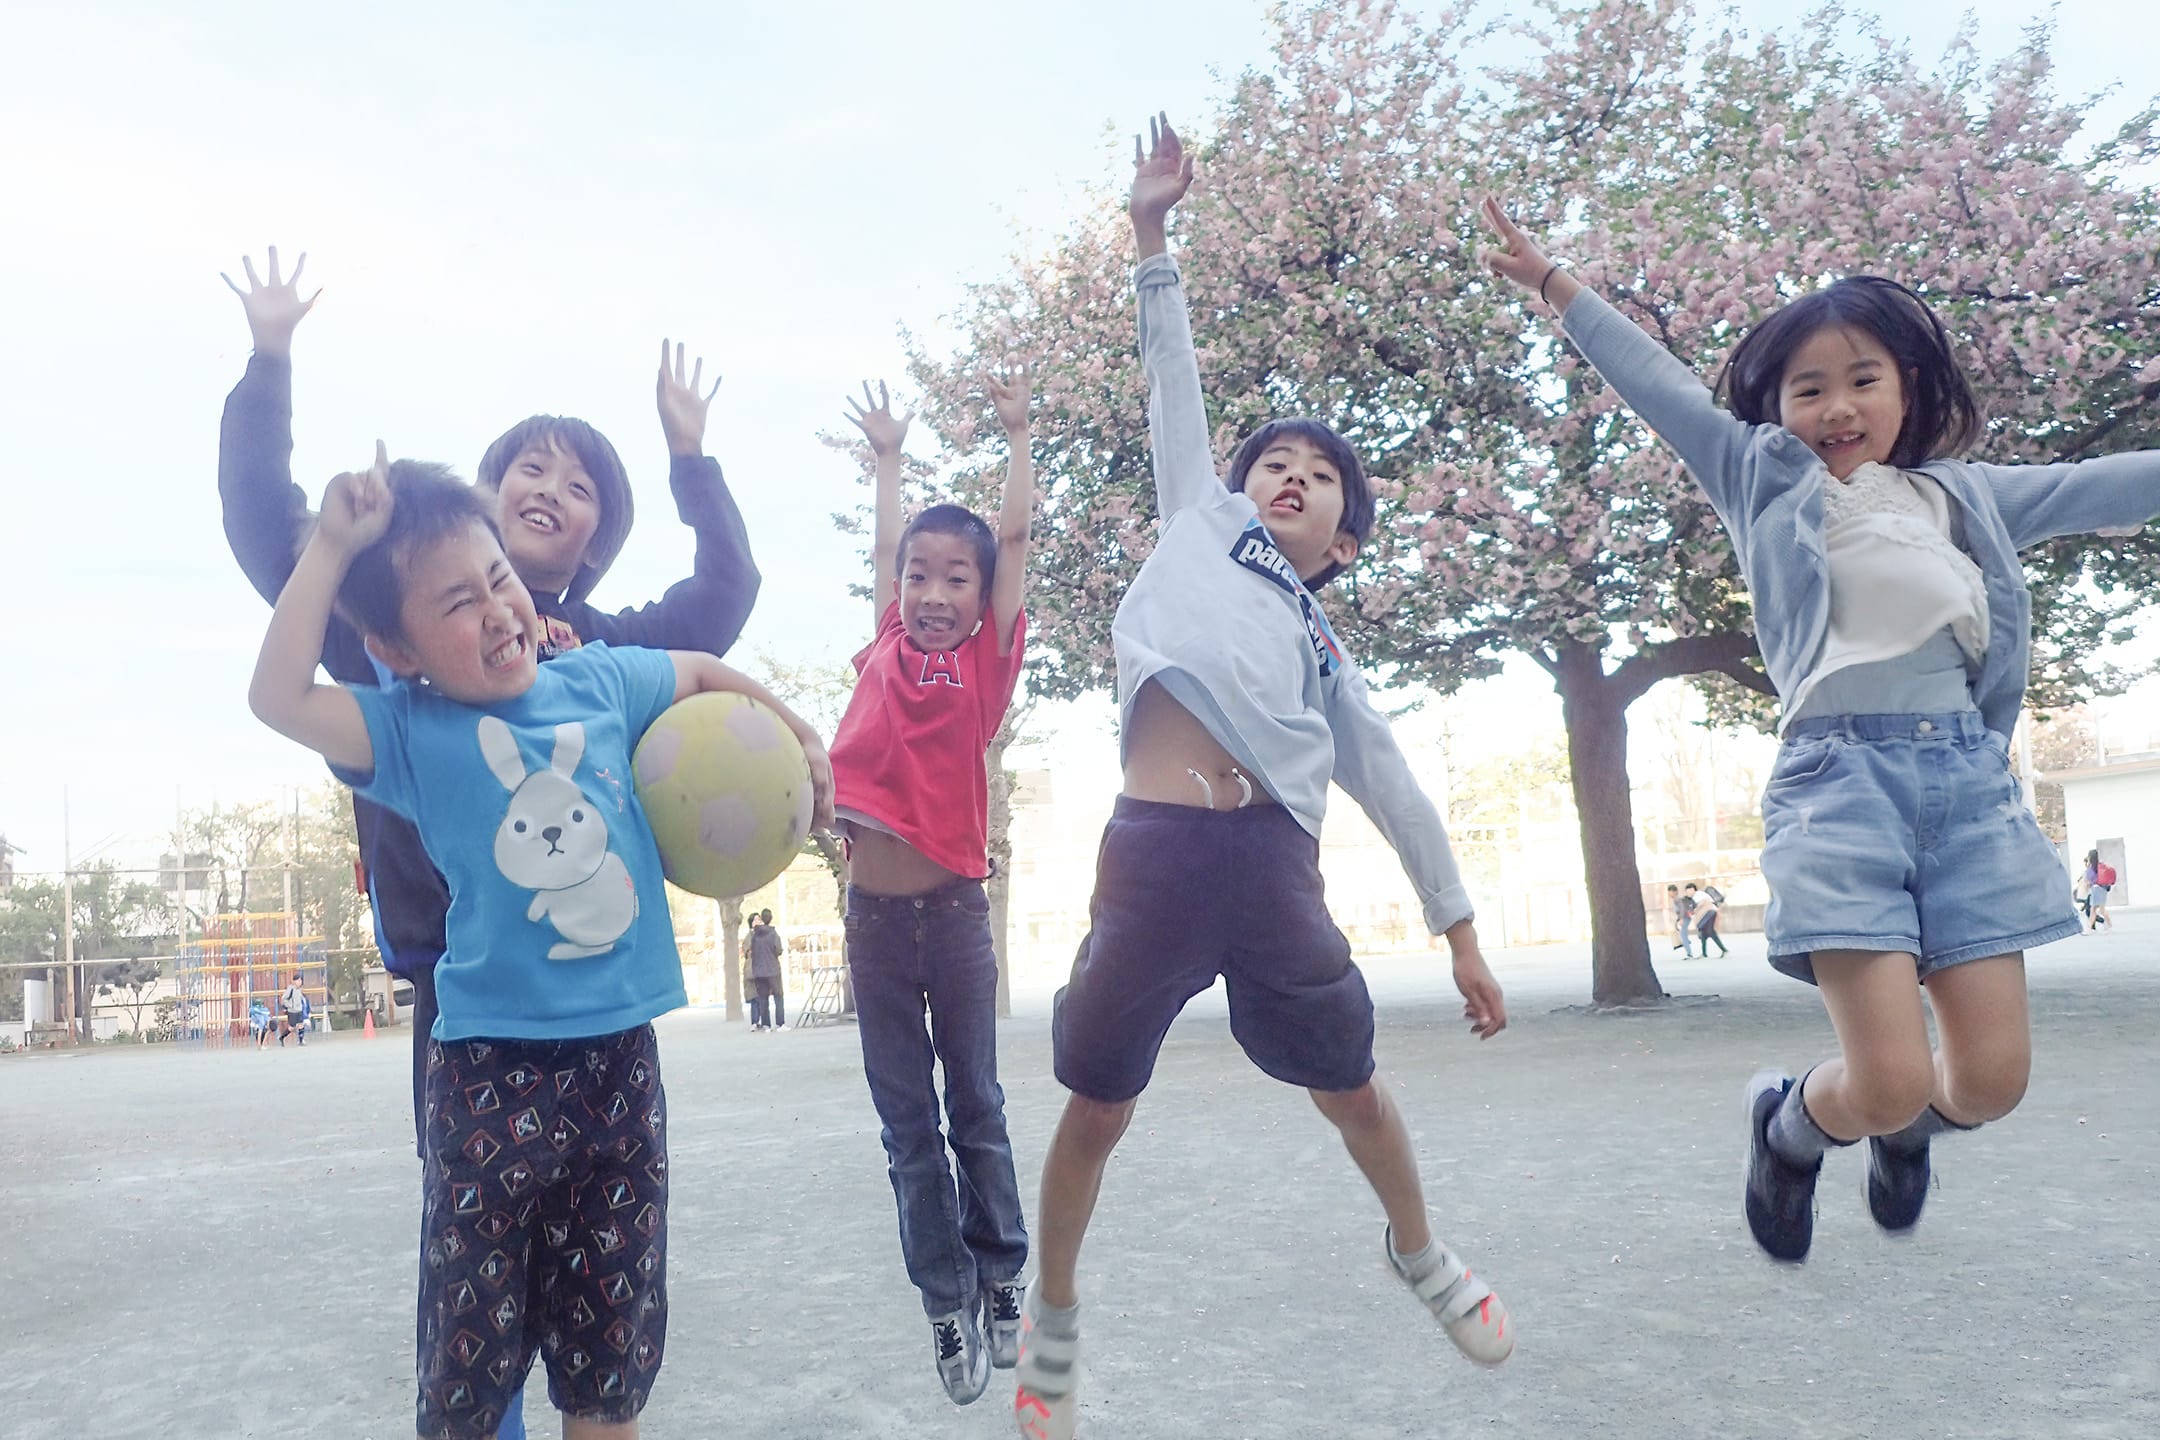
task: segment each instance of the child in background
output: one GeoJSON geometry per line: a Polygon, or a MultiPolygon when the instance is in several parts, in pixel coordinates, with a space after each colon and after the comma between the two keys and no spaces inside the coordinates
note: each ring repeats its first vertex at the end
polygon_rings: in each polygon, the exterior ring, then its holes
{"type": "Polygon", "coordinates": [[[1690,896],[1683,894],[1677,885],[1667,884],[1668,903],[1673,923],[1675,940],[1672,948],[1682,950],[1688,959],[1694,956],[1692,914],[1693,902],[1690,896]]]}
{"type": "Polygon", "coordinates": [[[1711,944],[1717,945],[1721,958],[1730,953],[1717,930],[1717,923],[1723,901],[1723,894],[1713,886],[1690,883],[1687,889],[1687,897],[1693,905],[1695,929],[1701,943],[1701,954],[1707,959],[1711,944]]]}
{"type": "Polygon", "coordinates": [[[2118,454],[2072,464],[2002,466],[1949,459],[1983,435],[1979,407],[1942,323],[1916,294],[1884,278],[1851,276],[1783,306],[1740,340],[1720,382],[1728,410],[1664,347],[1575,280],[1488,199],[1485,215],[1504,245],[1486,263],[1561,314],[1564,332],[1644,422],[1680,454],[1727,529],[1752,598],[1758,644],[1783,706],[1782,747],[1765,791],[1762,869],[1772,893],[1764,925],[1774,967],[1819,986],[1842,1052],[1801,1078],[1766,1069],[1747,1088],[1750,1150],[1743,1208],[1756,1242],[1776,1259],[1802,1261],[1811,1245],[1813,1195],[1825,1150],[1868,1139],[1867,1202],[1879,1226],[1900,1234],[1917,1223],[1929,1184],[1931,1138],[2006,1116],[2024,1096],[2032,1058],[2023,952],[2078,931],[2059,859],[2023,803],[2007,757],[2030,666],[2030,600],[2018,550],[2059,535],[2140,525],[2160,509],[2160,453],[2118,454]],[[1931,1052],[1925,1009],[1932,1008],[1940,1045],[1931,1052]]]}
{"type": "Polygon", "coordinates": [[[1137,164],[1128,207],[1141,259],[1135,274],[1160,530],[1157,544],[1118,610],[1114,626],[1125,781],[1101,845],[1088,934],[1054,1011],[1056,1077],[1072,1091],[1044,1164],[1038,1215],[1039,1274],[1027,1297],[1014,1417],[1025,1440],[1071,1440],[1076,1422],[1079,1332],[1077,1259],[1111,1153],[1130,1121],[1169,1027],[1189,998],[1225,978],[1234,1037],[1264,1073],[1308,1090],[1383,1203],[1383,1259],[1468,1357],[1491,1365],[1507,1359],[1515,1339],[1503,1305],[1431,1232],[1411,1137],[1390,1092],[1375,1076],[1373,1006],[1348,944],[1327,913],[1316,858],[1329,780],[1356,798],[1402,859],[1433,933],[1446,935],[1472,1030],[1488,1038],[1506,1025],[1502,995],[1483,959],[1448,837],[1312,593],[1349,567],[1373,524],[1372,490],[1351,447],[1323,424],[1300,419],[1269,422],[1238,447],[1227,487],[1217,475],[1180,275],[1167,253],[1166,218],[1192,181],[1192,163],[1165,119],[1137,164]]]}
{"type": "Polygon", "coordinates": [[[302,987],[300,975],[293,974],[280,997],[280,1012],[278,1035],[278,1045],[282,1048],[288,1034],[297,1034],[299,1045],[304,1048],[310,1011],[310,1003],[302,987]]]}
{"type": "Polygon", "coordinates": [[[1021,1275],[1029,1247],[995,1063],[997,964],[989,923],[986,752],[1010,705],[1023,659],[1026,622],[1022,606],[1034,491],[1028,422],[1029,384],[1025,371],[985,382],[1011,451],[996,530],[960,505],[936,504],[902,525],[901,448],[911,415],[893,418],[884,388],[851,407],[875,457],[874,639],[854,660],[859,678],[832,747],[837,806],[850,856],[845,928],[866,1080],[880,1120],[906,1266],[930,1322],[937,1371],[950,1400],[965,1406],[984,1393],[991,1368],[1010,1368],[1017,1354],[1021,1275]],[[934,1063],[942,1063],[948,1132],[941,1135],[934,1063]]]}
{"type": "Polygon", "coordinates": [[[2092,930],[2096,932],[2104,926],[2112,928],[2112,923],[2107,913],[2107,908],[2116,877],[2114,868],[2101,862],[2097,848],[2088,852],[2082,876],[2087,896],[2085,910],[2092,930]]]}
{"type": "Polygon", "coordinates": [[[250,707],[266,724],[323,755],[341,780],[413,821],[453,894],[447,948],[437,964],[439,1008],[427,1075],[423,1242],[418,1311],[419,1435],[492,1437],[539,1351],[568,1440],[632,1436],[661,1362],[667,1315],[665,1101],[651,1019],[686,1002],[656,844],[628,777],[635,743],[668,705],[698,691],[731,690],[770,705],[799,737],[812,772],[818,824],[830,821],[830,771],[818,736],[754,683],[706,654],[589,644],[543,668],[536,663],[541,619],[503,549],[481,495],[439,467],[389,462],[379,444],[374,469],[333,479],[319,521],[276,604],[250,690],[250,707]],[[315,681],[334,602],[398,679],[382,688],[315,681]]]}

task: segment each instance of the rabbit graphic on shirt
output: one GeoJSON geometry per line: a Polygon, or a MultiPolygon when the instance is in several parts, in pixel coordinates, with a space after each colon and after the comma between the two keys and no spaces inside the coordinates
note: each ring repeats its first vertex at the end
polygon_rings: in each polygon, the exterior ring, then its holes
{"type": "Polygon", "coordinates": [[[567,960],[608,954],[629,930],[638,916],[638,896],[624,860],[610,850],[606,819],[572,778],[586,745],[582,723],[557,724],[550,768],[529,773],[510,727],[497,717],[485,716],[478,723],[479,745],[492,773],[510,794],[507,810],[494,838],[493,856],[498,869],[511,883],[536,892],[527,914],[529,921],[546,920],[564,938],[548,950],[548,959],[567,960]]]}

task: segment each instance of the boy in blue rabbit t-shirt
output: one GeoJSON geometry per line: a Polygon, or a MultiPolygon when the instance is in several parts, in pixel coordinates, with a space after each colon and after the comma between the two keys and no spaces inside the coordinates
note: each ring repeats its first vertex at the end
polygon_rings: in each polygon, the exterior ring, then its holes
{"type": "Polygon", "coordinates": [[[831,775],[818,735],[757,685],[709,655],[590,644],[539,668],[537,612],[476,492],[440,467],[388,462],[380,444],[374,469],[332,481],[318,526],[279,596],[250,690],[250,706],[267,725],[319,752],[361,794],[410,819],[449,886],[448,947],[436,970],[439,1011],[429,1055],[416,1419],[421,1436],[493,1436],[538,1351],[568,1437],[632,1436],[661,1361],[667,1309],[665,1104],[651,1019],[685,1002],[656,843],[632,787],[631,752],[647,727],[674,701],[701,690],[733,690],[771,705],[800,739],[811,766],[820,822],[830,823],[831,775]],[[317,683],[314,674],[334,604],[367,638],[368,651],[400,678],[384,688],[317,683]]]}

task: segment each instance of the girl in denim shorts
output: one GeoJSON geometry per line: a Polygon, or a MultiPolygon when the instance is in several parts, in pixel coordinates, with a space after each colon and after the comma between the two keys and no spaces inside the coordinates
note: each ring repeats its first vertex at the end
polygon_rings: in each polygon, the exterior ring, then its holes
{"type": "Polygon", "coordinates": [[[2030,666],[2030,602],[2017,552],[2055,536],[2140,525],[2160,510],[2160,453],[2123,453],[2072,464],[2002,466],[1947,459],[1981,437],[1979,408],[1942,323],[1911,290],[1877,277],[1848,277],[1776,311],[1736,346],[1720,382],[1727,409],[1665,348],[1561,269],[1489,200],[1486,216],[1505,244],[1486,261],[1562,314],[1565,333],[1638,415],[1683,457],[1728,531],[1752,596],[1758,642],[1783,708],[1783,744],[1764,796],[1767,933],[1773,966],[1819,986],[1842,1050],[1801,1079],[1765,1070],[1748,1085],[1750,1148],[1744,1206],[1753,1236],[1772,1257],[1799,1262],[1811,1245],[1813,1192],[1825,1149],[1868,1139],[1867,1200],[1877,1224],[1896,1234],[1916,1224],[1928,1186],[1930,1138],[2004,1116],[2023,1098],[2031,1061],[2023,951],[2079,932],[2062,864],[2024,805],[2006,756],[2030,666]],[[1924,1010],[1931,1006],[1941,1044],[1931,1052],[1924,1010]]]}

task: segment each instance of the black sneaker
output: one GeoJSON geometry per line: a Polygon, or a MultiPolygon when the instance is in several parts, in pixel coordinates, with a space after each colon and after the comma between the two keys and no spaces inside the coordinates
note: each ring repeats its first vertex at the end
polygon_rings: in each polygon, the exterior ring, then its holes
{"type": "Polygon", "coordinates": [[[1791,1075],[1767,1069],[1754,1076],[1747,1086],[1746,1099],[1750,1141],[1744,1196],[1746,1219],[1755,1240],[1773,1258],[1796,1263],[1805,1259],[1812,1240],[1813,1200],[1821,1160],[1809,1167],[1796,1166],[1776,1154],[1769,1143],[1766,1126],[1796,1082],[1791,1075]]]}
{"type": "Polygon", "coordinates": [[[1882,1137],[1870,1137],[1867,1143],[1868,1155],[1866,1193],[1869,1209],[1878,1226],[1891,1233],[1908,1233],[1920,1217],[1931,1181],[1930,1146],[1923,1140],[1917,1148],[1889,1146],[1882,1137]]]}

